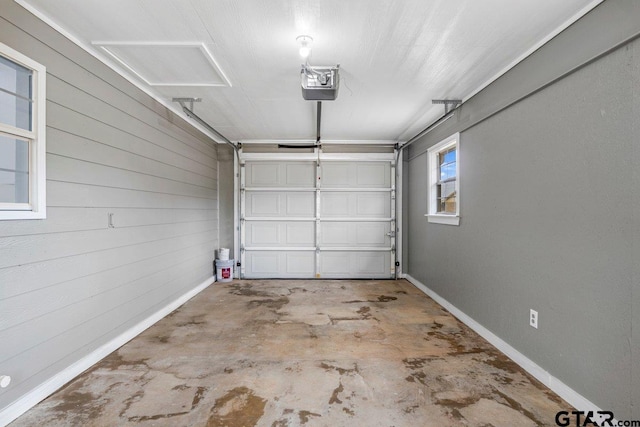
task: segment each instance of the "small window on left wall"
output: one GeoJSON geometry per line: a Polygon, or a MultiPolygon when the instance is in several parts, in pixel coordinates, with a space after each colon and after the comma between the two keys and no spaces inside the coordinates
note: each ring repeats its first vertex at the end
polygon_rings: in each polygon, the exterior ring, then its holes
{"type": "Polygon", "coordinates": [[[0,220],[21,219],[46,219],[46,168],[45,163],[46,155],[45,132],[46,127],[45,112],[46,71],[45,67],[0,42],[0,220]]]}

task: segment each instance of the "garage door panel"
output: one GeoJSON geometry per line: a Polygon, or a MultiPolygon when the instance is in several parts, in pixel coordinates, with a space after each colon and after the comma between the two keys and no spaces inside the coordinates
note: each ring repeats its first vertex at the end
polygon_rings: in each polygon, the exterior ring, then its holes
{"type": "Polygon", "coordinates": [[[353,238],[350,235],[350,223],[338,222],[325,222],[321,224],[320,245],[323,246],[351,246],[353,238]]]}
{"type": "Polygon", "coordinates": [[[264,162],[247,162],[245,166],[245,174],[246,186],[251,188],[282,187],[315,187],[315,182],[316,166],[315,162],[264,162]]]}
{"type": "Polygon", "coordinates": [[[320,253],[320,275],[324,278],[372,278],[389,277],[391,274],[391,262],[388,252],[377,252],[370,251],[356,252],[328,251],[320,253]]]}
{"type": "Polygon", "coordinates": [[[245,272],[248,277],[272,277],[279,272],[280,259],[282,254],[275,252],[269,252],[254,251],[247,253],[247,258],[249,269],[245,272]]]}
{"type": "Polygon", "coordinates": [[[251,247],[262,246],[276,246],[280,244],[280,239],[279,224],[271,222],[261,222],[257,223],[249,222],[246,225],[246,244],[251,247]]]}
{"type": "Polygon", "coordinates": [[[321,218],[332,217],[345,217],[349,216],[350,210],[350,195],[346,193],[329,193],[325,192],[321,194],[320,204],[321,218]]]}
{"type": "Polygon", "coordinates": [[[280,199],[277,194],[267,193],[248,193],[246,196],[247,216],[278,216],[281,210],[280,205],[280,199]]]}
{"type": "Polygon", "coordinates": [[[321,163],[321,174],[323,186],[329,188],[389,188],[391,185],[391,177],[390,164],[387,162],[346,162],[326,161],[321,163]]]}
{"type": "Polygon", "coordinates": [[[326,191],[321,194],[321,200],[320,204],[321,210],[321,218],[338,218],[342,217],[363,218],[389,218],[391,215],[391,197],[389,192],[336,192],[326,191]]]}
{"type": "Polygon", "coordinates": [[[369,223],[357,223],[353,228],[355,235],[355,246],[371,246],[390,247],[391,245],[389,233],[390,229],[390,223],[380,223],[373,222],[369,223]]]}
{"type": "Polygon", "coordinates": [[[364,217],[390,217],[391,213],[390,202],[390,194],[386,192],[382,193],[374,193],[356,194],[356,211],[354,215],[364,217]]]}
{"type": "Polygon", "coordinates": [[[282,221],[247,221],[245,231],[246,235],[245,239],[247,247],[315,247],[315,222],[294,222],[290,223],[282,221]]]}
{"type": "Polygon", "coordinates": [[[315,223],[311,222],[298,222],[294,223],[284,224],[285,234],[285,246],[315,246],[315,223]]]}
{"type": "Polygon", "coordinates": [[[320,271],[321,277],[348,277],[352,275],[351,258],[352,254],[340,252],[320,252],[320,271]]]}
{"type": "Polygon", "coordinates": [[[285,254],[285,266],[286,276],[282,277],[313,277],[315,274],[315,256],[314,252],[294,252],[285,254]]]}
{"type": "Polygon", "coordinates": [[[311,192],[306,192],[304,193],[289,193],[285,194],[286,206],[286,216],[294,216],[315,217],[315,193],[311,192]]]}
{"type": "Polygon", "coordinates": [[[248,251],[246,255],[245,278],[311,278],[315,277],[315,255],[313,251],[248,251]]]}
{"type": "Polygon", "coordinates": [[[245,197],[246,208],[246,217],[304,217],[315,218],[315,193],[311,192],[286,192],[282,191],[256,192],[247,191],[245,197]]]}
{"type": "Polygon", "coordinates": [[[350,168],[349,164],[340,162],[322,162],[320,167],[322,182],[323,186],[328,187],[342,188],[343,187],[349,187],[349,183],[352,179],[351,173],[352,165],[350,168]]]}
{"type": "Polygon", "coordinates": [[[274,163],[260,162],[262,163],[250,163],[246,165],[246,173],[247,185],[250,187],[257,187],[278,186],[280,179],[280,168],[278,164],[274,163]]]}
{"type": "Polygon", "coordinates": [[[363,163],[357,164],[355,169],[356,173],[356,179],[355,186],[361,188],[368,188],[372,187],[379,188],[386,188],[390,187],[390,163],[370,162],[372,163],[363,163]]]}
{"type": "Polygon", "coordinates": [[[379,277],[383,275],[388,275],[390,271],[390,259],[387,253],[381,252],[366,252],[360,253],[356,252],[355,255],[356,274],[364,276],[369,275],[372,277],[379,277]]]}
{"type": "Polygon", "coordinates": [[[314,187],[316,178],[316,166],[315,162],[300,162],[298,163],[286,164],[285,182],[283,184],[288,187],[314,187]]]}
{"type": "Polygon", "coordinates": [[[321,222],[321,228],[320,243],[321,247],[352,247],[356,248],[360,246],[375,247],[391,247],[391,240],[388,234],[390,230],[390,222],[321,222]]]}

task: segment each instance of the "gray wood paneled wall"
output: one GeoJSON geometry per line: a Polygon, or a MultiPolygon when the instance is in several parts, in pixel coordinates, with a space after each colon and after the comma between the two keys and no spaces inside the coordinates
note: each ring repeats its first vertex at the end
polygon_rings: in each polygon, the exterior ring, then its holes
{"type": "Polygon", "coordinates": [[[199,285],[212,276],[212,260],[218,243],[217,156],[216,144],[100,62],[10,0],[0,0],[0,41],[47,66],[47,196],[48,216],[46,220],[0,221],[0,374],[12,375],[13,382],[9,388],[0,390],[0,411],[51,377],[199,285]],[[108,228],[108,216],[112,212],[115,228],[108,228]]]}

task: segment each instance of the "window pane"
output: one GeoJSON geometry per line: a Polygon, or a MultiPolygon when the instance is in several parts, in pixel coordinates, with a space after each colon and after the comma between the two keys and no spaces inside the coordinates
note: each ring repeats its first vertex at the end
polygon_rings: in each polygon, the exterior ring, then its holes
{"type": "Polygon", "coordinates": [[[455,181],[451,181],[443,184],[441,186],[443,194],[443,197],[448,198],[446,197],[451,197],[455,192],[455,181]]]}
{"type": "Polygon", "coordinates": [[[28,141],[0,136],[0,203],[29,203],[29,145],[28,141]]]}
{"type": "Polygon", "coordinates": [[[448,151],[444,153],[444,163],[448,163],[455,162],[456,160],[456,151],[455,146],[448,151]]]}
{"type": "Polygon", "coordinates": [[[456,177],[456,147],[452,147],[447,150],[440,153],[438,158],[439,164],[439,180],[442,181],[448,180],[456,177]]]}
{"type": "Polygon", "coordinates": [[[440,170],[440,181],[444,181],[451,178],[455,178],[456,176],[456,164],[454,163],[450,163],[442,166],[440,170]]]}
{"type": "Polygon", "coordinates": [[[437,212],[440,213],[456,213],[456,197],[455,180],[447,183],[438,184],[438,188],[437,201],[438,205],[437,212]]]}
{"type": "Polygon", "coordinates": [[[27,130],[32,130],[32,110],[33,106],[32,93],[32,85],[33,71],[28,69],[1,56],[0,57],[0,122],[16,127],[27,130]]]}
{"type": "Polygon", "coordinates": [[[456,198],[454,194],[453,196],[447,199],[444,203],[444,212],[454,214],[456,213],[456,198]]]}

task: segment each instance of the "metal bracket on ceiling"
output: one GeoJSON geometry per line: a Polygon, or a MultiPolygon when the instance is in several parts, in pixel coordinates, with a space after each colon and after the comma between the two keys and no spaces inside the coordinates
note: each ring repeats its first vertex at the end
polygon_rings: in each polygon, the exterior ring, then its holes
{"type": "Polygon", "coordinates": [[[172,98],[172,102],[178,102],[181,106],[184,113],[190,118],[196,121],[196,122],[210,131],[215,135],[226,143],[232,146],[237,156],[238,156],[239,145],[235,144],[198,116],[193,110],[193,104],[196,102],[201,102],[203,98],[172,98]],[[189,103],[189,107],[184,104],[189,103]]]}
{"type": "Polygon", "coordinates": [[[194,111],[193,106],[194,106],[194,102],[201,102],[203,98],[182,98],[178,97],[180,98],[172,98],[172,102],[178,102],[184,108],[186,107],[184,103],[189,103],[189,110],[194,111]]]}
{"type": "Polygon", "coordinates": [[[462,104],[462,100],[456,99],[434,99],[433,101],[432,99],[432,104],[444,104],[445,112],[444,114],[447,114],[461,104],[462,104]]]}

